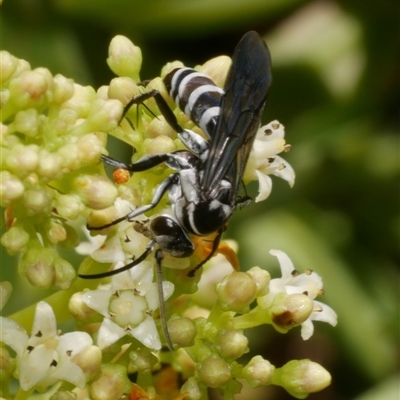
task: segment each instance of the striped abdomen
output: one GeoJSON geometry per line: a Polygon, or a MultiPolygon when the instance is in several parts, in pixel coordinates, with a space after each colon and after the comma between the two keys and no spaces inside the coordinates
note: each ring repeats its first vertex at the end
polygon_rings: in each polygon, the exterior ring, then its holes
{"type": "Polygon", "coordinates": [[[220,113],[220,106],[221,98],[225,91],[220,88],[207,76],[189,68],[181,67],[173,70],[164,78],[164,82],[171,97],[183,112],[190,117],[192,121],[196,123],[204,132],[210,138],[215,127],[220,113]]]}

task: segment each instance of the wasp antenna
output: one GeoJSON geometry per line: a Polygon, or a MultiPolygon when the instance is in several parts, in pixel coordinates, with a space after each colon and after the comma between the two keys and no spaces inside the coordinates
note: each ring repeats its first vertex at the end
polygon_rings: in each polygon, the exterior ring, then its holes
{"type": "Polygon", "coordinates": [[[168,347],[170,351],[174,351],[174,347],[171,340],[168,329],[166,317],[165,302],[163,288],[163,278],[161,262],[163,258],[162,250],[158,249],[155,254],[156,264],[156,276],[158,289],[159,303],[160,316],[162,328],[165,340],[168,347]]]}

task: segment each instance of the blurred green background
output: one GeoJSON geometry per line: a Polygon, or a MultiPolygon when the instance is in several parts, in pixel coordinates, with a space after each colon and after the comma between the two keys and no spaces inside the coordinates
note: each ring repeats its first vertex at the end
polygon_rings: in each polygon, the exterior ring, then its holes
{"type": "MultiPolygon", "coordinates": [[[[293,358],[309,358],[320,363],[332,373],[333,384],[321,393],[309,396],[313,400],[366,399],[394,400],[399,398],[398,352],[399,336],[399,106],[399,4],[395,1],[385,1],[216,0],[4,0],[1,9],[1,49],[28,60],[33,68],[43,66],[77,81],[97,87],[108,83],[113,76],[106,63],[108,44],[115,34],[124,34],[142,48],[144,58],[141,79],[156,77],[166,62],[179,59],[189,66],[201,64],[213,56],[232,53],[235,45],[244,32],[255,29],[266,39],[272,55],[274,80],[263,122],[277,119],[285,125],[287,142],[293,145],[292,151],[284,156],[295,169],[297,178],[294,188],[290,189],[285,182],[274,179],[274,190],[268,200],[235,213],[225,237],[238,240],[242,270],[258,264],[277,276],[277,262],[268,252],[271,247],[286,251],[300,271],[310,267],[324,278],[325,294],[321,300],[337,310],[339,323],[336,329],[317,322],[315,334],[309,341],[302,342],[298,328],[286,335],[279,335],[265,327],[250,331],[252,352],[262,355],[278,367],[293,358]]],[[[247,392],[237,399],[287,399],[292,398],[278,387],[247,392]]],[[[14,270],[16,260],[8,257],[2,249],[2,275],[14,270]]],[[[121,159],[129,157],[131,149],[113,141],[113,155],[120,151],[121,159]]],[[[45,293],[25,287],[26,296],[41,298],[45,293]]]]}

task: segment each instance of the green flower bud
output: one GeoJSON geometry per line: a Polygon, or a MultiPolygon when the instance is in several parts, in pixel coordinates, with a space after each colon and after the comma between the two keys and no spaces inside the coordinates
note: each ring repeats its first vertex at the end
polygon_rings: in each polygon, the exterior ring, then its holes
{"type": "Polygon", "coordinates": [[[229,361],[234,360],[240,357],[249,351],[248,346],[248,338],[239,331],[233,330],[227,330],[219,333],[215,341],[215,345],[216,351],[220,354],[222,358],[229,361]]]}
{"type": "Polygon", "coordinates": [[[116,99],[120,101],[124,105],[128,103],[132,98],[134,96],[139,93],[139,89],[137,85],[131,78],[127,77],[119,77],[113,79],[110,83],[108,90],[108,98],[112,99],[116,99]]]}
{"type": "Polygon", "coordinates": [[[71,264],[65,260],[60,257],[56,257],[54,265],[55,273],[55,279],[54,283],[56,287],[63,290],[68,289],[76,275],[75,271],[71,264]]]}
{"type": "Polygon", "coordinates": [[[257,286],[256,284],[250,275],[244,272],[240,272],[234,271],[234,272],[224,278],[224,279],[221,283],[217,285],[217,295],[222,307],[228,310],[238,312],[242,311],[246,307],[253,302],[256,297],[257,291],[257,286]]]}
{"type": "Polygon", "coordinates": [[[18,59],[10,54],[9,52],[5,51],[1,51],[0,54],[0,72],[1,70],[0,79],[0,84],[3,86],[6,81],[10,79],[17,69],[18,65],[18,59]]]}
{"type": "Polygon", "coordinates": [[[93,345],[86,348],[82,351],[72,358],[72,361],[80,367],[85,374],[87,382],[88,381],[92,380],[100,370],[102,359],[102,352],[100,348],[93,345]]]}
{"type": "Polygon", "coordinates": [[[277,296],[272,305],[269,311],[270,311],[272,322],[275,328],[279,331],[286,331],[301,324],[308,319],[314,308],[312,300],[308,296],[298,293],[300,294],[294,294],[282,296],[277,296]]]}
{"type": "Polygon", "coordinates": [[[53,90],[53,103],[58,104],[62,104],[68,100],[73,96],[74,92],[74,83],[72,79],[69,79],[59,74],[54,76],[53,81],[54,85],[53,90]]]}
{"type": "Polygon", "coordinates": [[[232,63],[231,58],[227,56],[218,56],[208,61],[199,68],[200,72],[205,74],[211,78],[216,85],[220,87],[224,87],[225,81],[229,70],[232,63]]]}
{"type": "Polygon", "coordinates": [[[14,123],[13,123],[15,130],[29,137],[35,137],[38,135],[39,123],[39,118],[38,113],[36,109],[31,108],[31,109],[19,111],[15,116],[14,123]]]}
{"type": "Polygon", "coordinates": [[[159,361],[157,357],[155,356],[147,349],[141,347],[136,350],[130,352],[129,354],[130,362],[128,368],[129,372],[151,373],[156,365],[159,361]]]}
{"type": "Polygon", "coordinates": [[[68,262],[60,258],[56,251],[53,249],[43,247],[38,241],[31,241],[30,246],[26,252],[22,256],[18,266],[20,274],[26,277],[33,286],[45,288],[49,287],[53,284],[61,289],[66,289],[70,286],[71,282],[75,277],[75,270],[68,262]]]}
{"type": "Polygon", "coordinates": [[[117,189],[108,178],[101,176],[82,175],[78,175],[74,181],[73,186],[74,191],[80,196],[84,204],[93,209],[103,209],[113,204],[118,194],[117,189]]]}
{"type": "Polygon", "coordinates": [[[67,219],[74,220],[80,216],[84,209],[84,205],[81,198],[77,195],[69,194],[67,195],[59,195],[56,199],[55,204],[55,208],[59,216],[67,219]]]}
{"type": "Polygon", "coordinates": [[[247,273],[251,275],[253,279],[257,286],[257,292],[256,297],[260,297],[265,295],[268,293],[270,280],[271,280],[271,277],[268,271],[265,270],[258,267],[254,267],[247,271],[247,273]]]}
{"type": "Polygon", "coordinates": [[[271,384],[271,380],[274,374],[275,368],[269,361],[265,360],[260,356],[254,356],[250,361],[243,369],[243,376],[246,380],[249,385],[254,388],[260,386],[265,386],[271,384]]]}
{"type": "Polygon", "coordinates": [[[54,153],[50,153],[44,149],[39,150],[39,165],[37,169],[37,172],[40,177],[45,178],[49,180],[57,178],[61,172],[60,158],[54,153]]]}
{"type": "Polygon", "coordinates": [[[89,387],[90,395],[91,399],[95,400],[118,399],[122,397],[124,393],[129,393],[130,389],[130,382],[127,377],[126,368],[121,365],[117,364],[107,364],[102,366],[101,376],[96,380],[91,383],[89,387]]]}
{"type": "Polygon", "coordinates": [[[28,243],[30,238],[28,233],[24,229],[21,225],[15,223],[9,230],[5,232],[1,238],[1,244],[6,248],[10,255],[14,255],[21,251],[23,251],[28,243]]]}
{"type": "Polygon", "coordinates": [[[182,386],[180,391],[181,393],[185,393],[186,397],[187,400],[199,400],[208,398],[207,393],[206,393],[204,388],[200,386],[198,382],[194,377],[190,377],[182,386]]]}
{"type": "Polygon", "coordinates": [[[74,89],[73,96],[67,101],[63,103],[62,108],[65,109],[70,109],[76,111],[76,118],[86,118],[89,114],[92,104],[96,98],[96,94],[93,88],[89,86],[84,87],[78,84],[74,84],[74,89]]]}
{"type": "Polygon", "coordinates": [[[42,247],[40,243],[36,242],[30,246],[27,251],[23,254],[19,263],[19,273],[27,278],[30,283],[34,286],[43,288],[50,287],[53,282],[55,277],[54,266],[54,258],[57,256],[54,250],[42,247]]]}
{"type": "Polygon", "coordinates": [[[77,319],[86,323],[94,321],[98,317],[98,313],[91,308],[84,302],[82,300],[82,292],[78,292],[73,294],[70,299],[68,305],[68,309],[71,314],[77,319]]]}
{"type": "Polygon", "coordinates": [[[35,145],[29,145],[25,146],[22,144],[17,144],[11,151],[5,160],[6,166],[11,172],[13,172],[19,176],[23,176],[28,173],[32,172],[36,169],[39,162],[39,146],[35,145]]]}
{"type": "Polygon", "coordinates": [[[176,318],[168,320],[168,330],[172,343],[180,347],[189,347],[193,345],[197,332],[196,325],[191,319],[182,317],[184,318],[176,318]]]}
{"type": "Polygon", "coordinates": [[[104,100],[100,99],[96,99],[93,103],[89,114],[85,124],[85,129],[87,124],[90,126],[89,131],[110,131],[117,127],[122,117],[123,113],[123,107],[122,103],[118,100],[114,99],[104,100]]]}
{"type": "Polygon", "coordinates": [[[26,190],[24,195],[25,199],[24,204],[26,208],[26,212],[28,216],[32,216],[37,214],[42,213],[50,214],[52,207],[52,200],[54,193],[50,188],[44,187],[42,188],[32,189],[26,190]]]}
{"type": "Polygon", "coordinates": [[[331,375],[323,367],[316,363],[306,359],[303,360],[293,360],[289,362],[282,367],[276,369],[271,382],[273,384],[281,386],[293,396],[299,399],[305,399],[310,393],[314,393],[322,390],[331,384],[331,375]]]}
{"type": "Polygon", "coordinates": [[[20,179],[16,176],[12,174],[8,171],[0,171],[0,192],[1,206],[5,208],[13,201],[21,197],[24,192],[24,186],[20,179]]]}
{"type": "Polygon", "coordinates": [[[146,154],[157,154],[168,153],[176,150],[176,148],[175,144],[173,140],[166,136],[157,136],[157,137],[153,139],[148,141],[146,144],[146,151],[145,149],[146,154]]]}
{"type": "MultiPolygon", "coordinates": [[[[157,118],[152,119],[150,123],[146,126],[146,137],[155,138],[161,136],[167,138],[172,138],[176,137],[176,133],[171,127],[165,120],[164,116],[160,116],[157,118]]],[[[171,151],[177,150],[176,149],[175,143],[167,145],[171,147],[171,149],[173,145],[173,150],[168,150],[171,151]]]]}
{"type": "Polygon", "coordinates": [[[63,390],[59,390],[53,394],[50,398],[50,400],[76,400],[77,396],[75,395],[77,394],[70,391],[63,390]]]}
{"type": "Polygon", "coordinates": [[[230,380],[231,376],[231,372],[228,363],[221,358],[216,356],[211,355],[202,360],[197,366],[197,370],[200,381],[208,387],[214,388],[218,388],[223,386],[230,380]]]}
{"type": "Polygon", "coordinates": [[[121,35],[116,35],[111,41],[109,48],[109,57],[107,58],[107,62],[110,68],[116,75],[129,77],[138,82],[140,81],[139,74],[142,62],[142,54],[140,48],[136,46],[127,38],[121,35]]]}
{"type": "Polygon", "coordinates": [[[8,300],[12,292],[12,287],[11,283],[7,281],[2,281],[4,282],[0,282],[0,309],[1,311],[8,300]]]}
{"type": "Polygon", "coordinates": [[[35,108],[42,107],[47,104],[50,96],[51,99],[52,77],[48,70],[42,68],[38,68],[31,71],[23,71],[16,77],[12,78],[9,84],[10,98],[11,103],[20,109],[24,109],[33,107],[35,108]]]}

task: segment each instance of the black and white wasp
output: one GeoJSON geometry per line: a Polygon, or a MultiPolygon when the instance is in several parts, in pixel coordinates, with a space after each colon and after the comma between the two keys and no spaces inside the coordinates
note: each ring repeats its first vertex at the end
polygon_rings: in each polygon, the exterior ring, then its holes
{"type": "Polygon", "coordinates": [[[196,269],[205,263],[217,249],[222,233],[238,202],[238,194],[247,160],[257,132],[271,82],[271,61],[269,51],[265,43],[256,32],[252,31],[245,34],[236,47],[232,57],[232,63],[223,89],[219,88],[209,77],[189,68],[180,67],[173,70],[164,78],[164,83],[170,95],[177,105],[204,131],[208,139],[204,138],[192,131],[182,128],[160,92],[153,90],[142,93],[132,98],[125,108],[127,110],[135,104],[140,104],[150,98],[154,98],[162,114],[188,149],[164,154],[149,155],[131,164],[126,164],[107,156],[102,156],[102,160],[107,164],[133,172],[143,171],[162,163],[177,171],[169,176],[159,185],[150,204],[139,207],[122,217],[102,226],[88,228],[92,230],[101,230],[114,225],[124,220],[130,220],[156,207],[166,192],[168,192],[174,215],[160,215],[151,220],[149,228],[152,238],[143,254],[132,262],[119,269],[92,275],[80,275],[81,278],[103,278],[129,269],[143,261],[157,247],[156,258],[160,264],[163,251],[175,257],[189,257],[194,251],[194,245],[187,234],[202,236],[218,232],[210,255],[196,269]]]}
{"type": "Polygon", "coordinates": [[[192,69],[182,67],[172,70],[164,79],[164,83],[171,97],[179,107],[184,112],[204,131],[207,139],[189,130],[182,128],[160,92],[153,90],[142,93],[132,98],[125,110],[150,98],[154,98],[161,112],[170,126],[175,130],[187,149],[164,154],[149,155],[131,164],[126,164],[107,156],[102,156],[102,160],[107,164],[133,172],[144,171],[162,163],[176,171],[167,177],[157,188],[151,203],[137,208],[126,215],[102,226],[88,228],[92,230],[101,230],[125,220],[133,221],[134,218],[156,207],[167,191],[174,215],[161,215],[151,219],[146,235],[151,239],[144,253],[132,262],[119,269],[91,275],[80,275],[81,278],[91,279],[107,277],[129,269],[140,263],[154,250],[159,271],[164,251],[175,257],[189,257],[196,250],[188,235],[204,236],[213,233],[217,233],[211,253],[191,272],[190,276],[215,254],[227,222],[240,201],[238,195],[244,171],[261,119],[271,81],[271,61],[268,48],[258,34],[252,31],[245,34],[237,45],[232,57],[232,64],[223,89],[217,87],[210,78],[192,69]]]}

